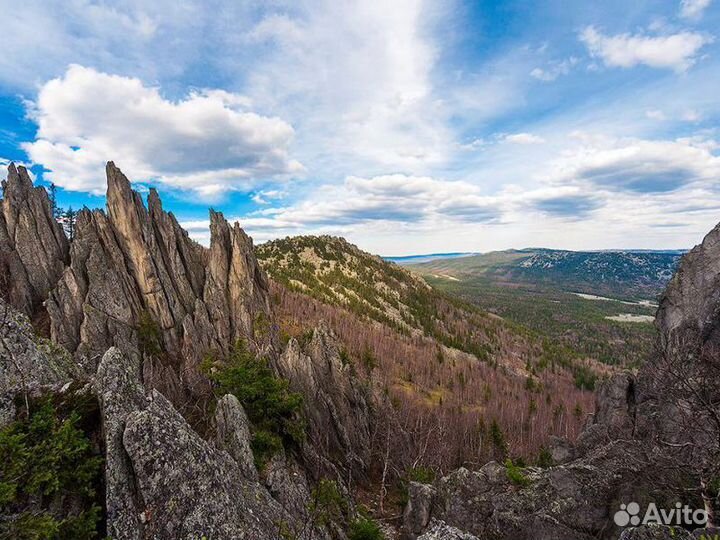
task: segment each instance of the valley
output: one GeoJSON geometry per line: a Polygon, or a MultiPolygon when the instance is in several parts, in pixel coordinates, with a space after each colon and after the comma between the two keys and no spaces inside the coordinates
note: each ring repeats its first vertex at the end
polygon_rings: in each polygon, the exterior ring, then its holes
{"type": "Polygon", "coordinates": [[[652,322],[657,308],[657,297],[668,282],[681,256],[675,252],[559,252],[548,250],[518,250],[447,259],[438,258],[428,262],[406,264],[407,268],[420,275],[433,287],[506,319],[529,328],[544,338],[563,345],[579,356],[587,356],[606,364],[638,367],[648,358],[656,335],[652,322]]]}

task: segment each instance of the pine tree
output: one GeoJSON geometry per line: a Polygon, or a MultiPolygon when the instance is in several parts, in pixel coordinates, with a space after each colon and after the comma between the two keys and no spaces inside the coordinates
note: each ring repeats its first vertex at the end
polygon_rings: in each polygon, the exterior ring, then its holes
{"type": "Polygon", "coordinates": [[[74,238],[75,232],[75,227],[77,215],[77,211],[73,210],[72,206],[65,210],[62,217],[65,230],[71,242],[74,238]]]}

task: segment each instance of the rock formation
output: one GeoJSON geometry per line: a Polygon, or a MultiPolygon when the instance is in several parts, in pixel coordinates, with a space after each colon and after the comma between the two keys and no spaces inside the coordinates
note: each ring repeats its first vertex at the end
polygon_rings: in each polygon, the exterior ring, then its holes
{"type": "MultiPolygon", "coordinates": [[[[337,524],[311,522],[312,483],[329,476],[345,495],[349,484],[368,471],[372,457],[371,436],[385,404],[370,381],[362,380],[345,360],[331,331],[321,326],[305,344],[292,338],[280,355],[266,278],[254,257],[252,242],[237,224],[230,226],[220,213],[210,212],[211,243],[208,249],[191,240],[151,189],[146,206],[120,170],[108,163],[107,211],[80,211],[71,246],[53,218],[51,204],[43,188],[34,188],[26,169],[11,166],[0,207],[0,426],[14,417],[16,398],[40,392],[62,392],[70,381],[93,379],[101,411],[105,461],[106,515],[109,536],[119,539],[232,538],[343,538],[337,524]],[[220,398],[200,433],[187,420],[189,409],[210,396],[209,382],[197,368],[209,351],[224,355],[241,338],[253,352],[267,358],[276,373],[287,379],[292,390],[303,393],[307,438],[299,452],[279,452],[258,472],[251,445],[252,427],[239,400],[230,394],[220,398]],[[52,340],[36,337],[28,317],[36,315],[45,302],[52,340]]],[[[503,539],[565,540],[667,538],[669,531],[659,526],[621,530],[611,519],[620,504],[656,492],[669,497],[681,491],[711,511],[717,506],[708,487],[720,473],[720,281],[720,224],[683,261],[661,300],[656,322],[660,334],[656,354],[637,374],[622,373],[607,381],[598,394],[596,413],[575,445],[559,440],[552,451],[555,467],[524,467],[521,479],[494,461],[474,471],[460,468],[430,485],[411,483],[404,518],[405,535],[413,539],[503,539]]]]}
{"type": "Polygon", "coordinates": [[[15,309],[0,298],[0,363],[0,426],[4,425],[15,417],[15,399],[18,395],[24,400],[47,389],[58,389],[78,376],[78,369],[67,351],[36,335],[27,316],[15,309]]]}
{"type": "Polygon", "coordinates": [[[213,350],[226,353],[236,340],[245,339],[255,351],[268,347],[272,338],[267,280],[254,259],[252,242],[237,224],[231,228],[220,213],[210,212],[211,241],[209,250],[191,240],[172,214],[164,211],[157,193],[151,189],[146,209],[139,194],[131,189],[129,181],[112,162],[107,164],[107,212],[84,210],[78,215],[69,265],[47,301],[53,340],[75,354],[78,361],[92,371],[101,355],[111,346],[118,346],[127,354],[144,354],[143,370],[145,383],[158,389],[176,404],[197,394],[205,382],[197,368],[204,355],[213,350]],[[146,343],[156,339],[159,343],[146,343]]]}
{"type": "Polygon", "coordinates": [[[291,382],[291,388],[304,396],[303,415],[307,423],[308,442],[306,460],[315,463],[316,476],[329,473],[326,469],[329,456],[337,457],[338,464],[346,471],[363,474],[369,464],[370,454],[370,435],[374,418],[374,399],[370,387],[354,374],[352,366],[342,362],[337,341],[328,328],[322,326],[315,329],[309,342],[303,349],[295,338],[291,339],[277,362],[277,372],[291,382]]]}
{"type": "Polygon", "coordinates": [[[25,166],[16,167],[12,163],[8,169],[8,178],[2,184],[4,197],[0,202],[0,294],[13,306],[31,317],[61,276],[68,258],[68,243],[61,226],[55,221],[50,201],[44,187],[34,187],[25,166]]]}
{"type": "MultiPolygon", "coordinates": [[[[188,424],[167,399],[155,389],[147,395],[139,380],[139,365],[112,347],[103,357],[98,370],[96,385],[101,404],[105,435],[108,535],[117,540],[146,538],[175,539],[220,538],[225,539],[281,539],[283,531],[303,531],[298,517],[284,508],[259,481],[252,461],[247,420],[241,405],[231,395],[221,399],[216,414],[217,435],[214,443],[203,440],[188,424]]],[[[324,538],[323,529],[305,531],[296,538],[324,538]]],[[[294,504],[303,509],[309,501],[297,500],[294,504]]]]}

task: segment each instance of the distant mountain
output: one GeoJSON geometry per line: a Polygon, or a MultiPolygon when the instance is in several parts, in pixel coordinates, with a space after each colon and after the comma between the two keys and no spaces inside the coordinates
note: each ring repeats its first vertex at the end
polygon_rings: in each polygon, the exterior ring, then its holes
{"type": "Polygon", "coordinates": [[[452,252],[450,253],[439,253],[416,255],[394,257],[386,256],[382,257],[384,260],[401,264],[414,264],[436,260],[447,259],[452,259],[470,256],[479,254],[475,252],[452,252]]]}
{"type": "Polygon", "coordinates": [[[564,290],[629,298],[653,299],[661,293],[677,267],[682,251],[593,251],[581,252],[533,248],[529,249],[503,251],[452,259],[445,259],[419,263],[402,263],[423,274],[429,274],[450,279],[459,279],[482,276],[501,283],[533,283],[564,290]]]}

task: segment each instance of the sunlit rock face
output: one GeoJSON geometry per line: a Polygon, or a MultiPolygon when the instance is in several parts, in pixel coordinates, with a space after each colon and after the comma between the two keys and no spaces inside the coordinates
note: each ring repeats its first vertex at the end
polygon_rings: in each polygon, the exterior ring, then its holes
{"type": "Polygon", "coordinates": [[[273,339],[267,281],[254,256],[252,241],[237,224],[230,226],[220,213],[211,211],[211,240],[209,249],[191,240],[172,214],[164,211],[157,191],[150,190],[146,208],[139,194],[131,189],[130,182],[112,162],[107,164],[107,212],[84,210],[78,214],[75,237],[70,252],[70,263],[47,301],[53,339],[73,353],[80,363],[92,370],[107,347],[118,346],[127,354],[143,354],[143,336],[137,331],[144,321],[157,329],[157,345],[163,354],[146,354],[143,369],[145,383],[160,390],[174,403],[198,393],[205,383],[197,368],[207,351],[227,352],[238,339],[245,339],[256,352],[267,348],[273,339]]]}

